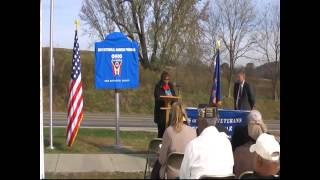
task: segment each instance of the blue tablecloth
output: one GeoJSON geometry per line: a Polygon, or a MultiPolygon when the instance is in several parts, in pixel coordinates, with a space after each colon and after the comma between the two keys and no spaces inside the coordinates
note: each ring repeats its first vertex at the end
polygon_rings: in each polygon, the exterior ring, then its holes
{"type": "MultiPolygon", "coordinates": [[[[245,126],[247,123],[247,115],[248,115],[250,111],[237,110],[219,109],[218,110],[219,119],[217,123],[221,124],[222,125],[228,130],[228,134],[229,138],[231,138],[233,134],[233,129],[234,131],[235,126],[245,126]]],[[[188,124],[192,127],[197,128],[198,108],[192,107],[187,107],[186,110],[188,117],[188,124]]]]}

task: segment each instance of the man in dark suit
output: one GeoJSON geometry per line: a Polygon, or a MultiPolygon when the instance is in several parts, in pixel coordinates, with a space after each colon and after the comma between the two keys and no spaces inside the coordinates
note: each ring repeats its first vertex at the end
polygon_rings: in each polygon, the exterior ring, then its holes
{"type": "MultiPolygon", "coordinates": [[[[254,95],[250,86],[245,80],[245,75],[244,71],[239,71],[237,74],[237,81],[234,86],[234,90],[233,94],[234,98],[234,106],[235,110],[251,110],[253,109],[255,104],[255,100],[254,95]]],[[[245,126],[235,126],[234,131],[231,142],[233,150],[233,151],[239,146],[246,143],[250,139],[248,133],[248,127],[247,125],[245,126]]]]}
{"type": "Polygon", "coordinates": [[[251,110],[254,108],[255,104],[255,98],[252,90],[249,84],[245,80],[245,72],[243,71],[239,71],[237,74],[237,81],[234,86],[234,90],[233,94],[234,100],[234,106],[235,110],[251,110]]]}

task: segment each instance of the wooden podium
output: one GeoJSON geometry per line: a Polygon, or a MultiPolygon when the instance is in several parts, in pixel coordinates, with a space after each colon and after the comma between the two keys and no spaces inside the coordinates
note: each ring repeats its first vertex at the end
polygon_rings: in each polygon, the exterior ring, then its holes
{"type": "Polygon", "coordinates": [[[164,100],[164,107],[160,107],[161,110],[164,110],[166,115],[165,116],[165,128],[169,127],[168,126],[169,117],[169,113],[171,108],[171,102],[176,101],[182,97],[179,96],[160,96],[160,99],[164,100]]]}

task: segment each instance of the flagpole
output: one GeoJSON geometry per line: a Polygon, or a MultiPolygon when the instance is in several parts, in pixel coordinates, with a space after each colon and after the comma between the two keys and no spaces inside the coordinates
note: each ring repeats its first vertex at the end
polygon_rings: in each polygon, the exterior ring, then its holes
{"type": "Polygon", "coordinates": [[[53,56],[53,4],[53,0],[51,0],[50,7],[50,88],[49,92],[50,96],[49,102],[50,102],[49,108],[50,120],[50,149],[54,149],[53,144],[53,134],[52,111],[52,75],[53,67],[52,69],[53,63],[52,64],[53,56]]]}
{"type": "Polygon", "coordinates": [[[44,179],[45,178],[44,169],[44,151],[43,134],[43,102],[42,85],[42,1],[40,0],[40,179],[44,179]]]}
{"type": "Polygon", "coordinates": [[[115,143],[116,141],[115,146],[116,148],[120,148],[121,147],[120,143],[119,132],[119,122],[120,112],[119,108],[120,110],[119,105],[119,90],[117,89],[115,89],[115,102],[116,118],[116,136],[115,143]]]}
{"type": "MultiPolygon", "coordinates": [[[[219,62],[218,67],[219,65],[218,69],[219,67],[219,73],[218,71],[219,75],[219,82],[221,77],[220,76],[220,64],[221,66],[220,61],[220,49],[221,45],[220,40],[217,40],[216,43],[216,50],[217,50],[219,54],[218,53],[219,57],[219,60],[218,58],[219,62]]],[[[217,100],[216,99],[216,103],[217,110],[218,112],[219,105],[220,105],[218,101],[221,100],[221,99],[217,100]]],[[[221,94],[221,88],[220,90],[221,86],[221,81],[219,87],[219,91],[221,94]]],[[[217,99],[218,97],[215,98],[217,99]]],[[[218,89],[217,90],[218,92],[218,89]]]]}

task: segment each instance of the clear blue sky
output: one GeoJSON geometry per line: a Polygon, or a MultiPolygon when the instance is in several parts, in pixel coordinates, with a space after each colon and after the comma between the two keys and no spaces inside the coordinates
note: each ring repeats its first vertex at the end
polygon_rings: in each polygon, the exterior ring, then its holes
{"type": "MultiPolygon", "coordinates": [[[[75,19],[80,19],[79,15],[81,7],[83,0],[54,0],[54,16],[53,41],[54,47],[69,48],[73,48],[74,34],[75,27],[74,22],[75,19]]],[[[50,30],[50,0],[44,0],[42,8],[43,8],[43,26],[42,24],[43,32],[43,46],[49,46],[50,30]]],[[[84,34],[83,31],[84,27],[83,22],[80,21],[80,27],[78,35],[79,37],[79,42],[80,50],[89,50],[93,51],[95,47],[89,47],[95,40],[91,39],[88,35],[84,34]]],[[[259,9],[269,2],[274,3],[280,3],[280,0],[255,0],[258,4],[258,9],[259,9]]],[[[236,64],[245,64],[251,61],[243,60],[240,63],[240,61],[236,64]]]]}
{"type": "MultiPolygon", "coordinates": [[[[53,16],[54,14],[53,25],[53,43],[54,47],[73,48],[74,34],[75,27],[74,22],[75,19],[80,19],[79,15],[82,3],[82,0],[54,0],[54,11],[53,16]]],[[[43,11],[43,26],[42,24],[43,32],[43,46],[49,46],[50,34],[50,0],[44,0],[42,5],[43,11]]],[[[89,48],[89,45],[92,40],[82,32],[83,27],[81,20],[80,22],[80,27],[78,35],[79,41],[79,45],[81,50],[93,50],[93,47],[89,48]]]]}

